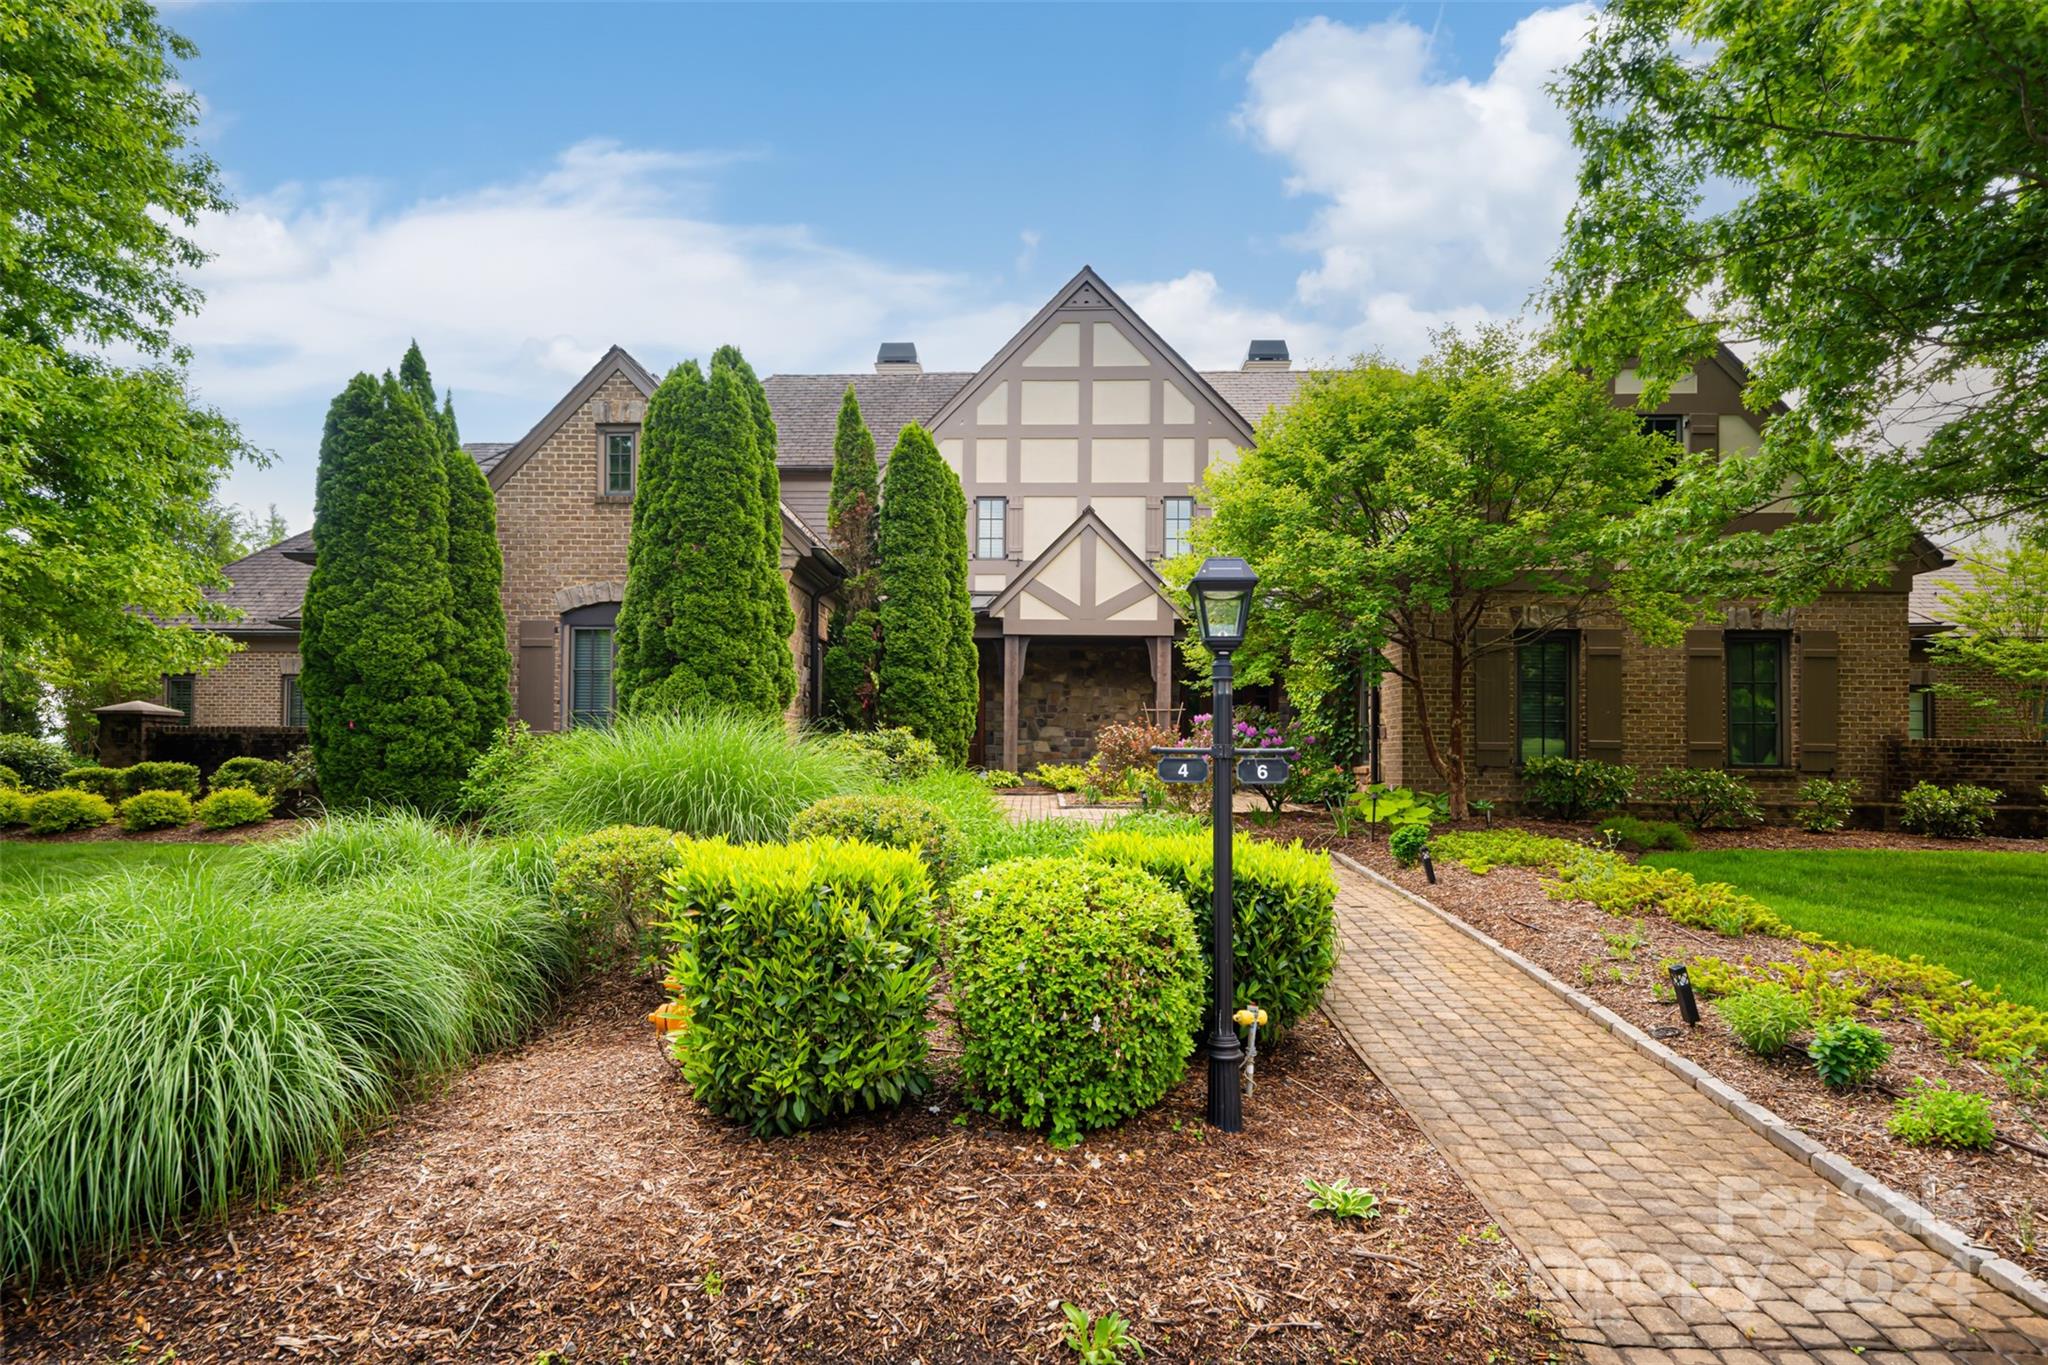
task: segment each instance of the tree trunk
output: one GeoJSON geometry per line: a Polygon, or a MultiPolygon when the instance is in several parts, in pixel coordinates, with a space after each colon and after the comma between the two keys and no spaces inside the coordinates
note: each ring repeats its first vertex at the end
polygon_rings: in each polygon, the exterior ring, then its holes
{"type": "Polygon", "coordinates": [[[1461,820],[1468,815],[1465,728],[1465,671],[1468,660],[1461,634],[1454,634],[1449,651],[1449,720],[1448,724],[1449,752],[1445,772],[1450,800],[1450,819],[1461,820]]]}

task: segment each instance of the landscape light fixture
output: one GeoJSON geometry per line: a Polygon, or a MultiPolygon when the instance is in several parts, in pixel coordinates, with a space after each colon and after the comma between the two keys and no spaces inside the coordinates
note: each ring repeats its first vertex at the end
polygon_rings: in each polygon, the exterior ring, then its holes
{"type": "Polygon", "coordinates": [[[1188,584],[1195,605],[1202,642],[1213,652],[1226,655],[1243,643],[1253,593],[1258,581],[1257,576],[1245,560],[1233,557],[1209,557],[1188,584]]]}
{"type": "Polygon", "coordinates": [[[1697,1026],[1701,1019],[1694,989],[1686,966],[1681,963],[1673,963],[1668,970],[1682,1018],[1688,1026],[1697,1026]]]}

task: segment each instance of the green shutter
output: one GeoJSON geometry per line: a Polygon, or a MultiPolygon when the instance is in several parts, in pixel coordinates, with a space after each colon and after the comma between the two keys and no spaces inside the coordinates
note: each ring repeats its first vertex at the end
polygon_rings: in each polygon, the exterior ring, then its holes
{"type": "Polygon", "coordinates": [[[607,724],[613,716],[613,630],[607,628],[577,628],[573,630],[572,675],[572,702],[573,724],[607,724]]]}

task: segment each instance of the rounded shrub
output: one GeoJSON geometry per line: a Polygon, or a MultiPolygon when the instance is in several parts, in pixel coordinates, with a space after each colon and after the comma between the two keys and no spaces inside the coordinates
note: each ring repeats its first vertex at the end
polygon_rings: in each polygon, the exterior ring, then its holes
{"type": "Polygon", "coordinates": [[[1831,1088],[1844,1088],[1863,1084],[1873,1078],[1891,1057],[1890,1045],[1879,1030],[1849,1018],[1837,1018],[1821,1024],[1807,1049],[1824,1084],[1831,1088]]]}
{"type": "Polygon", "coordinates": [[[1203,973],[1185,906],[1171,890],[1135,867],[1075,858],[1029,858],[995,864],[964,877],[954,891],[948,963],[969,1103],[1001,1118],[1048,1131],[1055,1144],[1070,1145],[1086,1131],[1111,1126],[1157,1102],[1182,1077],[1203,1012],[1203,973]]]}
{"type": "Polygon", "coordinates": [[[851,752],[864,769],[877,779],[891,783],[917,781],[940,766],[940,756],[936,745],[904,726],[877,730],[848,732],[835,737],[834,742],[851,752]]]}
{"type": "Polygon", "coordinates": [[[246,756],[239,756],[227,760],[217,767],[207,782],[210,788],[245,787],[263,794],[275,797],[288,780],[288,766],[279,761],[246,756]]]}
{"type": "Polygon", "coordinates": [[[1583,820],[1593,814],[1622,807],[1633,794],[1637,775],[1634,767],[1558,756],[1542,756],[1525,760],[1521,776],[1524,801],[1538,812],[1569,821],[1583,820]]]}
{"type": "Polygon", "coordinates": [[[1900,796],[1900,824],[1903,829],[1942,838],[1973,839],[1980,837],[1993,816],[1995,803],[2002,797],[2001,791],[1971,784],[1960,784],[1947,789],[1922,780],[1900,796]]]}
{"type": "Polygon", "coordinates": [[[19,774],[12,768],[0,762],[0,790],[19,790],[22,784],[19,774]]]}
{"type": "Polygon", "coordinates": [[[1388,840],[1389,852],[1399,865],[1405,868],[1412,868],[1418,864],[1423,852],[1430,842],[1429,826],[1417,824],[1397,827],[1390,834],[1388,840]]]}
{"type": "Polygon", "coordinates": [[[272,816],[272,802],[270,798],[248,788],[228,787],[215,790],[195,806],[196,818],[209,829],[220,829],[266,821],[272,816]]]}
{"type": "Polygon", "coordinates": [[[816,802],[798,815],[790,830],[792,839],[823,837],[855,840],[914,851],[924,863],[935,887],[943,887],[961,872],[968,847],[959,827],[943,810],[928,801],[906,796],[847,795],[816,802]]]}
{"type": "Polygon", "coordinates": [[[69,769],[62,774],[61,786],[65,788],[92,793],[116,802],[128,791],[125,771],[101,766],[84,766],[69,769]]]}
{"type": "Polygon", "coordinates": [[[29,817],[29,808],[32,797],[25,793],[9,788],[0,788],[0,827],[26,824],[29,817]]]}
{"type": "Polygon", "coordinates": [[[57,833],[103,826],[113,821],[116,816],[112,804],[104,797],[94,793],[74,789],[60,788],[30,798],[27,811],[27,824],[32,832],[42,834],[57,833]]]}
{"type": "MultiPolygon", "coordinates": [[[[177,791],[196,798],[200,793],[201,773],[195,765],[179,762],[150,761],[136,764],[123,770],[125,790],[129,792],[152,791],[177,791]]],[[[218,783],[215,785],[250,785],[239,783],[218,783]]]]}
{"type": "Polygon", "coordinates": [[[61,785],[63,773],[77,765],[72,756],[61,744],[24,734],[0,734],[0,761],[17,774],[22,788],[33,792],[51,790],[61,785]]]}
{"type": "Polygon", "coordinates": [[[1910,1093],[1897,1099],[1887,1126],[1890,1134],[1909,1145],[1969,1149],[1989,1149],[1996,1139],[1995,1127],[1988,1100],[1981,1094],[1953,1089],[1947,1082],[1930,1083],[1917,1077],[1910,1093]]]}
{"type": "MultiPolygon", "coordinates": [[[[1294,844],[1286,845],[1239,836],[1233,842],[1234,962],[1234,1010],[1256,1005],[1269,1013],[1260,1036],[1276,1040],[1317,1005],[1328,982],[1335,962],[1334,904],[1337,888],[1327,857],[1294,844]]],[[[1099,832],[1082,844],[1085,856],[1142,869],[1179,892],[1196,937],[1205,974],[1211,953],[1213,877],[1212,841],[1210,833],[1147,833],[1117,829],[1099,832]]]]}
{"type": "Polygon", "coordinates": [[[1811,1021],[1811,1007],[1806,998],[1775,982],[1764,982],[1727,995],[1713,1005],[1746,1049],[1760,1056],[1774,1056],[1782,1052],[1792,1036],[1808,1027],[1811,1021]]]}
{"type": "Polygon", "coordinates": [[[677,840],[675,866],[669,874],[675,1013],[683,1022],[673,1049],[694,1094],[714,1112],[764,1133],[794,1131],[852,1111],[885,1107],[925,1091],[929,1004],[939,957],[930,881],[919,859],[908,851],[830,840],[743,846],[721,840],[677,840]]]}
{"type": "Polygon", "coordinates": [[[131,833],[189,824],[194,818],[193,804],[189,796],[179,791],[145,790],[120,802],[119,813],[123,827],[131,833]]]}
{"type": "Polygon", "coordinates": [[[555,853],[554,897],[591,963],[603,963],[628,950],[646,958],[654,951],[647,938],[665,903],[664,872],[676,863],[675,837],[669,830],[640,826],[615,826],[565,841],[555,853]]]}

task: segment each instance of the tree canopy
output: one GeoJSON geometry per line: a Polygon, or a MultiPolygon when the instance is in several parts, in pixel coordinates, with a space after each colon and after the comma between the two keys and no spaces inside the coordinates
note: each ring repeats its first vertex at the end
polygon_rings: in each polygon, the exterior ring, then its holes
{"type": "Polygon", "coordinates": [[[839,591],[823,666],[823,686],[826,716],[849,730],[874,728],[878,669],[881,649],[879,602],[879,475],[874,437],[865,424],[853,386],[847,386],[837,420],[828,515],[830,547],[848,574],[839,591]]]}
{"type": "Polygon", "coordinates": [[[1928,661],[1935,666],[1936,692],[1962,701],[1970,718],[2004,726],[2033,739],[2048,738],[2048,545],[2021,543],[1965,555],[1960,562],[1969,579],[1941,591],[1943,611],[1952,628],[1931,637],[1928,661]]]}
{"type": "Polygon", "coordinates": [[[1703,469],[1641,526],[1644,548],[1664,550],[1673,577],[1712,597],[1754,590],[1784,601],[1836,584],[1874,580],[1895,565],[1917,524],[1932,529],[2048,512],[2048,33],[2036,5],[1894,3],[1890,0],[1769,0],[1743,5],[1664,0],[1614,0],[1556,89],[1583,155],[1577,195],[1546,297],[1565,352],[1600,375],[1634,364],[1646,378],[1645,405],[1724,337],[1752,347],[1750,408],[1797,400],[1768,425],[1756,456],[1703,469]],[[1767,537],[1719,535],[1728,517],[1762,508],[1789,491],[1805,517],[1767,537]]]}

